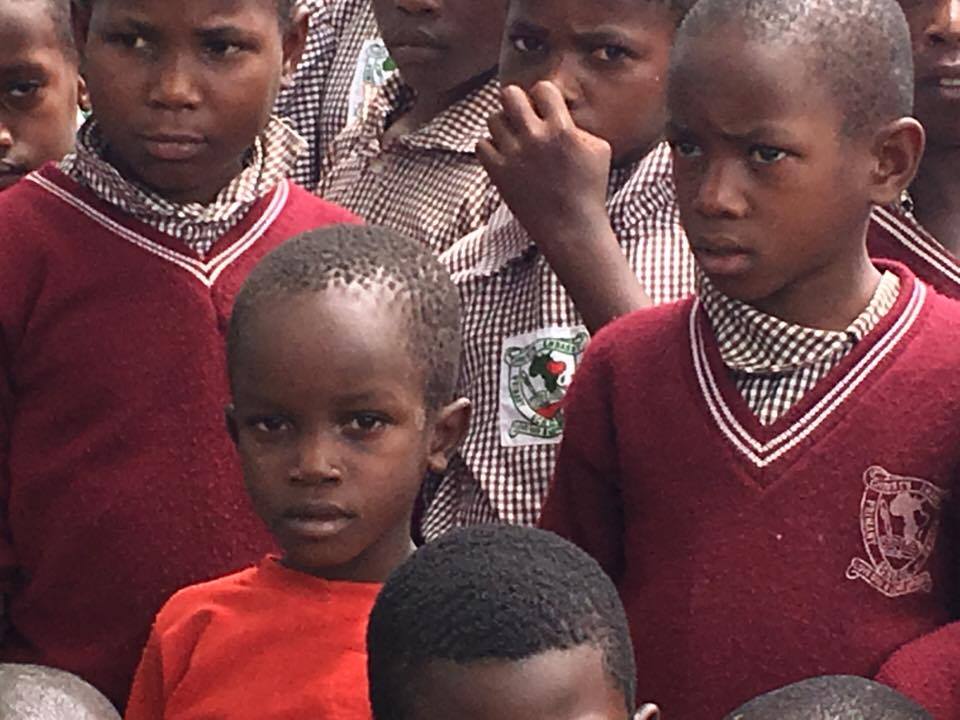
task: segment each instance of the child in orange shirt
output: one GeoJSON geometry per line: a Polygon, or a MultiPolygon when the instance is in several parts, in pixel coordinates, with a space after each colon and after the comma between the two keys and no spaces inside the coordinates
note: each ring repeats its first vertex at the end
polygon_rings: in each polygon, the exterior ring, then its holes
{"type": "Polygon", "coordinates": [[[301,235],[272,253],[253,272],[237,298],[228,336],[228,358],[233,402],[227,413],[229,430],[240,452],[246,486],[258,513],[282,549],[280,557],[267,557],[256,567],[180,591],[161,609],[136,677],[126,716],[127,720],[155,718],[369,718],[364,643],[367,617],[383,580],[413,552],[410,531],[414,502],[426,471],[443,472],[449,456],[466,431],[469,412],[467,400],[452,400],[459,356],[459,301],[451,279],[425,248],[386,229],[342,226],[301,235]]]}

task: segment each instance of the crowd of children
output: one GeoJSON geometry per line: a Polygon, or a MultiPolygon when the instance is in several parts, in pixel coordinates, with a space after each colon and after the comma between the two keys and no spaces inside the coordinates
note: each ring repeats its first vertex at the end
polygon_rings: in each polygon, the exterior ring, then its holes
{"type": "Polygon", "coordinates": [[[332,717],[353,720],[505,719],[960,719],[960,503],[960,20],[957,0],[496,0],[483,6],[461,0],[0,0],[0,717],[171,720],[332,717]]]}

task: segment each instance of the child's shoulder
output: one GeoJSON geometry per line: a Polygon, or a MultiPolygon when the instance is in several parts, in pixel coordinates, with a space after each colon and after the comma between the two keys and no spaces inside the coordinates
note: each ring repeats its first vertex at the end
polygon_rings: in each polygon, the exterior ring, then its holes
{"type": "Polygon", "coordinates": [[[190,585],[175,592],[164,605],[157,616],[156,623],[158,630],[162,632],[191,621],[195,618],[208,618],[216,614],[223,608],[233,605],[239,596],[247,594],[257,586],[258,567],[250,567],[243,570],[207,581],[190,585]]]}
{"type": "Polygon", "coordinates": [[[685,340],[695,306],[695,298],[691,296],[687,299],[634,311],[609,323],[596,334],[591,343],[591,352],[602,352],[617,355],[644,355],[651,352],[661,352],[669,345],[679,340],[685,340]]]}
{"type": "Polygon", "coordinates": [[[362,220],[345,208],[310,192],[304,188],[291,181],[286,181],[286,190],[288,197],[284,213],[316,222],[317,226],[327,224],[361,224],[362,220]]]}

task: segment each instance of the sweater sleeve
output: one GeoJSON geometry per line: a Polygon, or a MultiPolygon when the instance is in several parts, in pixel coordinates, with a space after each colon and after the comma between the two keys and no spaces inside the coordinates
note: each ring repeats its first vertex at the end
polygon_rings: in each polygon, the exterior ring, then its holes
{"type": "Polygon", "coordinates": [[[955,622],[909,643],[898,650],[883,664],[875,680],[894,688],[914,700],[931,712],[935,720],[955,720],[960,717],[960,622],[955,622]]]}
{"type": "Polygon", "coordinates": [[[128,720],[163,720],[165,703],[164,686],[163,657],[159,635],[155,627],[151,633],[135,675],[124,718],[128,720]]]}
{"type": "Polygon", "coordinates": [[[554,479],[540,521],[540,526],[569,539],[595,558],[611,578],[617,580],[623,568],[623,507],[619,484],[618,453],[611,397],[612,374],[608,367],[601,334],[587,352],[565,399],[565,428],[554,479]]]}

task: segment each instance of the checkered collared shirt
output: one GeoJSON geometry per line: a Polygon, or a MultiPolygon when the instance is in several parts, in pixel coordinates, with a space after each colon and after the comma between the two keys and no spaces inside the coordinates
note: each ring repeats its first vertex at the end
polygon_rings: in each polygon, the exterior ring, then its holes
{"type": "Polygon", "coordinates": [[[499,82],[493,77],[415,132],[395,138],[386,148],[382,144],[382,138],[392,119],[409,110],[414,100],[413,91],[394,74],[365,108],[363,116],[340,133],[326,153],[318,191],[324,198],[348,208],[369,223],[388,226],[422,242],[438,254],[456,241],[484,224],[498,203],[498,193],[475,153],[476,143],[487,135],[487,118],[500,107],[499,82]]]}
{"type": "Polygon", "coordinates": [[[78,135],[75,153],[67,156],[58,167],[76,182],[87,187],[97,196],[164,234],[181,239],[187,246],[203,257],[220,238],[241,221],[255,202],[269,192],[288,175],[304,143],[297,134],[275,117],[255,141],[245,168],[209,204],[193,203],[180,204],[171,202],[151,191],[124,178],[105,158],[106,143],[94,118],[87,122],[78,135]]]}
{"type": "MultiPolygon", "coordinates": [[[[294,181],[312,191],[316,189],[326,148],[350,120],[351,95],[357,84],[358,63],[365,45],[380,38],[370,0],[301,0],[310,12],[311,25],[305,50],[291,86],[281,93],[276,106],[277,113],[288,120],[307,142],[307,150],[302,155],[291,176],[294,181]]],[[[380,82],[375,78],[370,82],[380,82]]]]}
{"type": "Polygon", "coordinates": [[[794,325],[763,313],[747,304],[727,297],[719,292],[706,277],[701,278],[699,295],[716,337],[722,361],[731,372],[747,404],[763,425],[770,425],[791,409],[814,385],[825,377],[880,321],[897,301],[900,285],[899,277],[889,271],[884,273],[867,308],[843,331],[830,331],[794,325]]]}
{"type": "MultiPolygon", "coordinates": [[[[474,420],[454,470],[424,491],[427,508],[422,530],[429,540],[453,526],[490,522],[532,525],[537,521],[554,467],[562,422],[556,410],[588,337],[575,306],[554,272],[506,207],[496,210],[487,227],[460,241],[440,257],[460,289],[463,306],[464,353],[458,391],[473,400],[474,420]]],[[[695,291],[695,265],[682,230],[675,201],[670,149],[664,142],[633,167],[612,174],[608,202],[610,222],[629,263],[654,301],[660,304],[686,297],[695,291]]]]}

